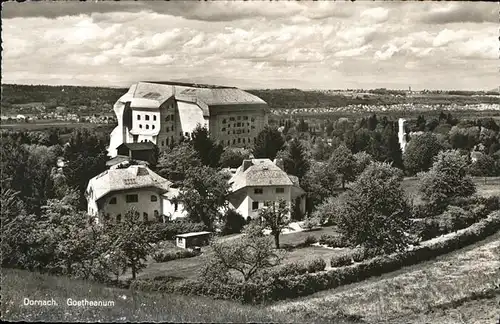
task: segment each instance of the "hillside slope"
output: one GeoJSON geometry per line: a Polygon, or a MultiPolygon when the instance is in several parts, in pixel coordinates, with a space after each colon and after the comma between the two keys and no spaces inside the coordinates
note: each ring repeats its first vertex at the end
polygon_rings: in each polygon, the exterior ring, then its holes
{"type": "Polygon", "coordinates": [[[358,283],[322,292],[300,299],[278,303],[270,307],[270,309],[330,321],[330,314],[340,311],[358,317],[369,323],[496,323],[500,317],[500,289],[495,288],[495,282],[500,284],[500,232],[485,240],[468,247],[430,261],[358,283]],[[482,296],[486,290],[489,294],[482,296]]]}

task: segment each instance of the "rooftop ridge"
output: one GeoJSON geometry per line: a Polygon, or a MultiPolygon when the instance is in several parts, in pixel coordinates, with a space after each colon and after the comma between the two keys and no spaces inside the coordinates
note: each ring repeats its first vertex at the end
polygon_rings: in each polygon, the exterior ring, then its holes
{"type": "Polygon", "coordinates": [[[203,88],[222,89],[238,89],[235,87],[218,85],[214,85],[197,83],[180,82],[170,81],[140,81],[145,83],[164,84],[162,85],[182,86],[198,88],[203,88]]]}

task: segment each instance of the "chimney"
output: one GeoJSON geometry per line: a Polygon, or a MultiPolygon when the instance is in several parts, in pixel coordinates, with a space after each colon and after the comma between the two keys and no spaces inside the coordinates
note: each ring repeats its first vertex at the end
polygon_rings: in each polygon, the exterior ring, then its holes
{"type": "Polygon", "coordinates": [[[277,166],[282,170],[284,171],[284,163],[283,159],[279,158],[278,158],[276,159],[275,159],[273,163],[277,166]]]}
{"type": "Polygon", "coordinates": [[[249,167],[253,165],[253,164],[252,160],[246,159],[243,162],[242,167],[243,165],[243,171],[246,171],[249,167]]]}

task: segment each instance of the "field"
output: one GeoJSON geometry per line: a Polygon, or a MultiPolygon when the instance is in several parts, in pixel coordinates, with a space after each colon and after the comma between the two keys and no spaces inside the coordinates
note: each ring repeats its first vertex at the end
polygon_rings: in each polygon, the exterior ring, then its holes
{"type": "Polygon", "coordinates": [[[184,323],[189,322],[203,322],[210,323],[233,322],[237,323],[252,322],[291,322],[303,323],[304,319],[286,314],[267,310],[263,307],[246,306],[231,302],[213,300],[206,298],[141,293],[107,287],[97,284],[60,277],[54,277],[19,270],[3,269],[2,278],[2,303],[1,308],[2,320],[17,321],[22,320],[27,321],[72,322],[76,321],[83,322],[130,322],[139,321],[184,323]],[[68,306],[66,302],[68,298],[79,300],[85,299],[95,301],[114,301],[115,305],[110,307],[80,307],[68,306]],[[49,300],[53,299],[57,302],[58,306],[23,306],[24,298],[49,300]]]}
{"type": "Polygon", "coordinates": [[[278,303],[270,307],[273,310],[291,313],[327,321],[332,320],[330,314],[335,315],[339,310],[346,314],[361,318],[368,323],[399,323],[403,322],[408,323],[496,323],[500,316],[500,255],[500,232],[485,240],[436,259],[361,282],[318,293],[307,297],[278,303]],[[489,296],[480,296],[486,291],[490,291],[489,296]]]}

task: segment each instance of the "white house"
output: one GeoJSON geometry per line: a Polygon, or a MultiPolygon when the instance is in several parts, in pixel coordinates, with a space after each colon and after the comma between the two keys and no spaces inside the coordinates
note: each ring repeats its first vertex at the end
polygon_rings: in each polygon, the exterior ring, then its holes
{"type": "Polygon", "coordinates": [[[229,206],[239,212],[245,219],[249,217],[253,218],[258,217],[259,209],[263,207],[266,202],[276,202],[281,199],[286,201],[290,208],[293,201],[299,204],[301,212],[305,213],[305,191],[301,188],[297,177],[288,174],[284,171],[282,159],[278,159],[273,162],[269,159],[249,159],[243,161],[242,165],[238,168],[229,181],[231,186],[228,198],[229,206]]]}
{"type": "Polygon", "coordinates": [[[88,213],[96,217],[97,224],[102,222],[103,218],[112,221],[117,222],[121,221],[126,213],[132,208],[139,212],[143,221],[155,221],[159,219],[163,221],[180,217],[184,217],[186,214],[180,203],[176,203],[175,200],[179,193],[179,189],[171,188],[171,182],[163,178],[144,165],[129,165],[120,163],[91,179],[88,184],[86,191],[86,196],[88,203],[88,213]]]}

